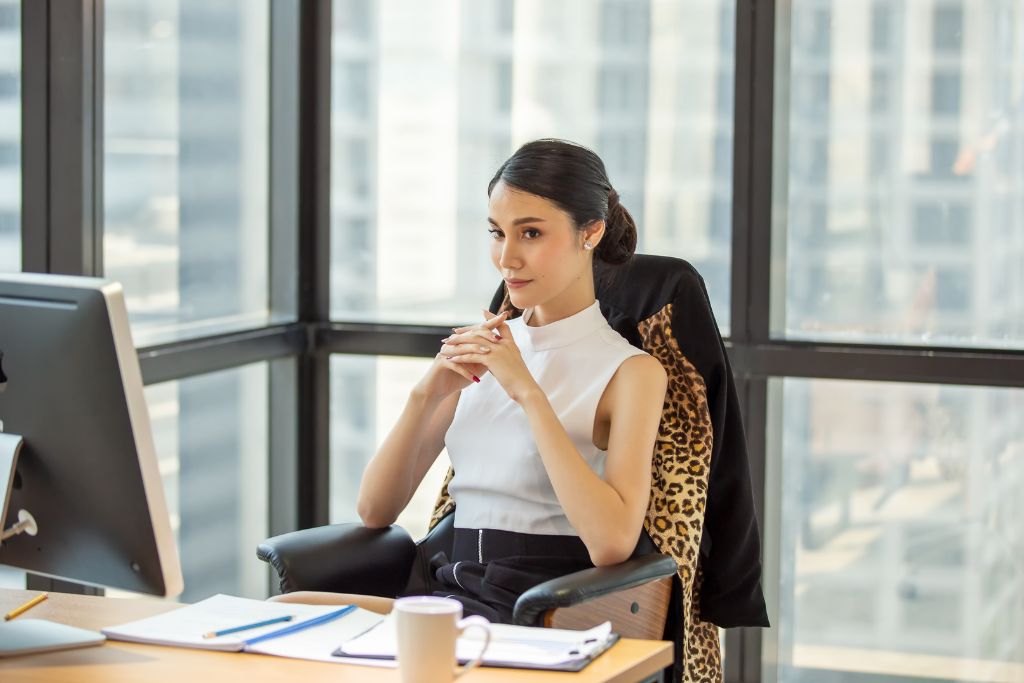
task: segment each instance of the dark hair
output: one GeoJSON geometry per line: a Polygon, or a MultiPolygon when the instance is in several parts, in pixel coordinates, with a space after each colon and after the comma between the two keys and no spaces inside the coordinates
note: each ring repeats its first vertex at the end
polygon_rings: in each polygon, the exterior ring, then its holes
{"type": "MultiPolygon", "coordinates": [[[[618,265],[628,262],[635,251],[637,240],[636,224],[628,211],[619,201],[619,195],[610,184],[604,164],[598,155],[587,147],[560,139],[539,139],[522,145],[510,158],[501,165],[488,185],[487,193],[489,198],[499,180],[511,187],[549,200],[570,216],[579,231],[595,220],[605,220],[605,233],[594,252],[595,258],[610,265],[618,265]]],[[[510,305],[507,288],[502,308],[519,312],[510,305]]]]}

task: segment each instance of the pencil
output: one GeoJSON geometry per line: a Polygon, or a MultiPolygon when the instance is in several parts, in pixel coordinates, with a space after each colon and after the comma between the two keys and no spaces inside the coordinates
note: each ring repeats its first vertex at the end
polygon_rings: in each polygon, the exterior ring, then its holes
{"type": "Polygon", "coordinates": [[[203,635],[204,638],[213,638],[241,631],[292,620],[293,616],[289,615],[270,619],[258,622],[221,630],[217,631],[209,632],[203,635]]]}
{"type": "Polygon", "coordinates": [[[4,617],[4,622],[9,621],[20,615],[43,601],[48,597],[48,593],[44,592],[28,601],[24,604],[7,613],[4,617]]]}

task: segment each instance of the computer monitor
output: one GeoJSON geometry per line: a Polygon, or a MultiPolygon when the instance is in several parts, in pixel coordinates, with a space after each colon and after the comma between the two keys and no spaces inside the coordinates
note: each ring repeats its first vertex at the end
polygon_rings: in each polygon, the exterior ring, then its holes
{"type": "Polygon", "coordinates": [[[33,274],[0,274],[0,433],[0,518],[6,538],[0,545],[0,564],[56,578],[168,597],[179,595],[183,588],[181,568],[164,495],[136,352],[131,337],[121,284],[96,278],[33,274]]]}

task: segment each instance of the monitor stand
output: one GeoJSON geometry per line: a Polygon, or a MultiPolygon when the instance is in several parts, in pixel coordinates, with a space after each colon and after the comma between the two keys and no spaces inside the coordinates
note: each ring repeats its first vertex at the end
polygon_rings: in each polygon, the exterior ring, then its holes
{"type": "MultiPolygon", "coordinates": [[[[0,657],[28,654],[83,647],[101,644],[105,639],[102,634],[58,623],[29,617],[19,616],[0,622],[0,657]]],[[[21,533],[35,534],[37,530],[34,519],[26,510],[19,511],[18,522],[9,528],[5,527],[18,458],[23,441],[20,436],[0,432],[0,564],[3,560],[3,541],[21,533]]]]}

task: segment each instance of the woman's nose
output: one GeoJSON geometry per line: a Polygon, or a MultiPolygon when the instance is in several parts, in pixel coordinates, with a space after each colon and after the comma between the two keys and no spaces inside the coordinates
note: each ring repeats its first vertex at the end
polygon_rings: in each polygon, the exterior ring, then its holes
{"type": "Polygon", "coordinates": [[[510,267],[518,264],[520,260],[518,256],[518,249],[512,240],[506,240],[502,246],[499,260],[499,264],[503,267],[510,267]]]}

